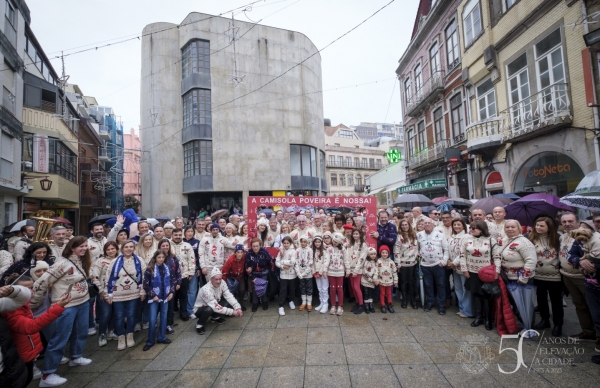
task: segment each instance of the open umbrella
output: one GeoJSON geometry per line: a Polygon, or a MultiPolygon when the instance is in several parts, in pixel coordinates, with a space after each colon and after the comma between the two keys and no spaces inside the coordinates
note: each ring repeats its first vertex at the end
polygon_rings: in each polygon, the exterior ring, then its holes
{"type": "Polygon", "coordinates": [[[104,223],[109,219],[117,217],[113,214],[104,214],[93,218],[89,221],[89,225],[91,225],[97,222],[104,223]]]}
{"type": "Polygon", "coordinates": [[[394,206],[407,208],[429,206],[433,206],[434,204],[429,198],[423,195],[419,194],[403,194],[398,196],[393,205],[394,206]]]}
{"type": "Polygon", "coordinates": [[[60,217],[52,217],[52,219],[53,219],[60,223],[67,224],[72,224],[70,223],[72,222],[67,219],[60,217]]]}
{"type": "Polygon", "coordinates": [[[503,193],[501,194],[496,194],[492,196],[495,197],[502,197],[511,199],[516,200],[522,198],[514,193],[503,193]]]}
{"type": "MultiPolygon", "coordinates": [[[[268,218],[266,219],[270,218],[273,213],[275,213],[275,211],[267,208],[268,209],[262,209],[257,211],[258,214],[263,213],[268,218]]],[[[218,213],[216,212],[212,214],[214,214],[218,213]]]]}
{"type": "Polygon", "coordinates": [[[562,210],[574,212],[575,210],[573,207],[563,203],[560,200],[560,198],[551,194],[541,193],[533,193],[535,194],[530,194],[521,198],[520,200],[528,200],[539,199],[545,201],[560,210],[562,210]]]}
{"type": "Polygon", "coordinates": [[[154,217],[157,221],[162,222],[166,222],[171,220],[171,218],[170,217],[162,216],[156,216],[158,217],[154,217]]]}
{"type": "Polygon", "coordinates": [[[503,207],[513,202],[511,199],[500,197],[489,197],[483,198],[478,200],[475,204],[470,207],[471,212],[476,209],[480,209],[484,211],[485,214],[492,213],[495,207],[503,207]]]}
{"type": "Polygon", "coordinates": [[[5,230],[8,229],[8,233],[14,232],[18,232],[21,228],[22,227],[26,225],[33,226],[35,227],[36,225],[35,221],[30,219],[25,219],[27,220],[22,220],[14,223],[6,227],[5,230]]]}
{"type": "Polygon", "coordinates": [[[443,202],[449,199],[450,199],[450,197],[444,196],[440,197],[434,198],[431,200],[435,205],[439,205],[443,202]]]}
{"type": "Polygon", "coordinates": [[[153,227],[160,222],[154,218],[147,218],[145,221],[147,222],[153,227]]]}
{"type": "MultiPolygon", "coordinates": [[[[218,210],[213,213],[212,213],[210,217],[214,219],[216,217],[218,217],[227,213],[228,211],[228,209],[221,209],[219,210],[218,210]]],[[[267,209],[262,209],[265,210],[267,209]]]]}
{"type": "Polygon", "coordinates": [[[547,215],[553,218],[555,218],[559,209],[551,204],[542,199],[531,199],[523,198],[505,206],[506,214],[506,219],[515,219],[525,226],[534,226],[534,222],[537,217],[541,215],[547,215]]]}
{"type": "Polygon", "coordinates": [[[574,192],[566,196],[562,197],[560,201],[565,204],[579,208],[595,211],[600,211],[600,170],[596,170],[586,175],[580,182],[574,192]]]}
{"type": "Polygon", "coordinates": [[[524,326],[523,333],[524,337],[530,338],[536,335],[531,329],[534,312],[534,307],[532,301],[533,297],[536,293],[536,286],[531,284],[522,285],[517,282],[508,282],[507,285],[508,290],[514,301],[524,326]]]}
{"type": "Polygon", "coordinates": [[[447,204],[451,206],[453,208],[470,208],[473,204],[472,202],[466,199],[460,198],[451,198],[446,200],[439,204],[447,204]]]}

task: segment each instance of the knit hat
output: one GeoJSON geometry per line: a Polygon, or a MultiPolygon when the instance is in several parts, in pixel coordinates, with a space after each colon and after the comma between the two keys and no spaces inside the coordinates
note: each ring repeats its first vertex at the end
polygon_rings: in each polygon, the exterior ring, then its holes
{"type": "Polygon", "coordinates": [[[344,236],[341,234],[337,232],[332,235],[332,240],[337,243],[342,244],[344,243],[344,236]]]}
{"type": "Polygon", "coordinates": [[[299,241],[304,240],[306,240],[308,243],[308,237],[306,235],[302,235],[301,237],[300,235],[299,241]]]}
{"type": "Polygon", "coordinates": [[[331,238],[332,237],[332,233],[329,231],[327,231],[323,233],[323,238],[326,237],[326,236],[331,238]]]}
{"type": "Polygon", "coordinates": [[[30,277],[35,281],[37,281],[38,277],[35,274],[35,272],[41,269],[49,270],[49,266],[48,263],[42,260],[39,261],[36,261],[36,265],[35,266],[30,268],[30,277]]]}
{"type": "Polygon", "coordinates": [[[213,222],[210,227],[210,231],[211,230],[216,228],[217,229],[219,229],[219,227],[218,223],[214,222],[213,222]]]}
{"type": "Polygon", "coordinates": [[[313,242],[316,240],[320,240],[322,242],[323,240],[321,236],[318,235],[313,238],[313,242]]]}
{"type": "Polygon", "coordinates": [[[221,270],[217,267],[213,267],[212,271],[211,272],[210,277],[211,279],[216,276],[221,275],[223,275],[222,274],[221,270]]]}
{"type": "Polygon", "coordinates": [[[349,224],[344,224],[343,227],[344,230],[353,230],[354,228],[355,227],[349,224]]]}
{"type": "Polygon", "coordinates": [[[369,247],[368,250],[368,255],[370,255],[372,253],[377,253],[377,250],[375,248],[371,247],[369,247]]]}
{"type": "Polygon", "coordinates": [[[231,223],[227,223],[226,226],[227,227],[225,228],[230,227],[235,231],[236,228],[235,228],[234,224],[231,223]]]}
{"type": "Polygon", "coordinates": [[[235,246],[234,253],[241,250],[241,251],[245,251],[244,246],[242,244],[238,244],[235,246]]]}
{"type": "Polygon", "coordinates": [[[168,222],[164,225],[163,229],[167,229],[168,228],[173,229],[175,228],[173,224],[170,221],[168,222]]]}
{"type": "Polygon", "coordinates": [[[260,218],[257,222],[257,227],[261,225],[264,225],[268,227],[269,225],[269,223],[267,219],[265,218],[260,218]]]}
{"type": "Polygon", "coordinates": [[[379,252],[380,256],[383,250],[384,252],[384,250],[388,252],[388,254],[390,253],[390,249],[386,245],[382,245],[379,249],[379,252]]]}

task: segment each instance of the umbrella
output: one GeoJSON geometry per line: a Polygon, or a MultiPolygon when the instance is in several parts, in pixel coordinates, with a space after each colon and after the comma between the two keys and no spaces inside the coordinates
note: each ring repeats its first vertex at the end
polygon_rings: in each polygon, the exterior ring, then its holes
{"type": "Polygon", "coordinates": [[[524,337],[529,338],[536,336],[535,332],[531,331],[532,322],[534,314],[533,297],[536,293],[536,286],[531,284],[522,285],[517,282],[508,282],[507,285],[508,290],[514,301],[524,326],[524,330],[522,332],[524,337]]]}
{"type": "Polygon", "coordinates": [[[438,197],[431,200],[434,204],[439,205],[443,202],[449,199],[450,199],[450,197],[444,196],[440,197],[438,197]]]}
{"type": "Polygon", "coordinates": [[[398,196],[393,205],[395,206],[407,208],[417,207],[430,206],[435,205],[430,199],[423,195],[419,194],[403,194],[398,196]]]}
{"type": "Polygon", "coordinates": [[[449,211],[453,208],[452,207],[450,204],[446,203],[441,203],[441,204],[437,206],[437,210],[441,211],[442,212],[449,211]]]}
{"type": "MultiPolygon", "coordinates": [[[[257,211],[258,214],[262,213],[265,214],[266,217],[268,218],[272,217],[270,216],[275,213],[275,211],[271,209],[262,209],[257,211]]],[[[219,212],[215,212],[213,215],[217,213],[219,212]]]]}
{"type": "Polygon", "coordinates": [[[425,307],[425,289],[422,268],[421,270],[420,259],[419,261],[419,269],[418,274],[419,278],[420,294],[421,303],[423,308],[425,307]]]}
{"type": "Polygon", "coordinates": [[[160,222],[166,222],[172,220],[168,217],[162,216],[158,216],[153,219],[155,219],[160,222]]]}
{"type": "Polygon", "coordinates": [[[561,202],[560,203],[560,198],[551,194],[541,193],[535,193],[523,197],[519,200],[529,200],[538,199],[543,200],[559,209],[559,210],[563,210],[573,212],[576,210],[574,208],[561,202]]]}
{"type": "Polygon", "coordinates": [[[600,170],[596,170],[588,174],[582,179],[573,193],[561,198],[561,202],[575,207],[595,211],[600,211],[600,170]]]}
{"type": "Polygon", "coordinates": [[[488,198],[479,199],[475,204],[470,207],[471,212],[476,209],[480,209],[484,211],[487,215],[488,213],[492,213],[495,207],[503,207],[513,202],[511,199],[500,197],[486,197],[488,198]]]}
{"type": "Polygon", "coordinates": [[[265,293],[267,289],[268,281],[261,278],[256,278],[254,282],[254,290],[256,293],[257,297],[261,297],[266,294],[265,293]]]}
{"type": "Polygon", "coordinates": [[[504,193],[502,194],[496,194],[492,196],[495,197],[500,197],[507,198],[515,200],[522,198],[514,193],[504,193]]]}
{"type": "MultiPolygon", "coordinates": [[[[218,210],[213,213],[212,213],[210,217],[213,218],[218,217],[227,213],[228,211],[228,209],[222,209],[218,210]]],[[[261,210],[265,210],[267,209],[263,209],[261,210]]]]}
{"type": "Polygon", "coordinates": [[[505,207],[506,213],[506,219],[515,219],[525,226],[533,226],[536,218],[541,215],[546,215],[554,219],[559,209],[551,204],[541,199],[529,199],[523,198],[510,204],[505,207]]]}
{"type": "Polygon", "coordinates": [[[36,226],[36,222],[35,221],[30,219],[25,219],[27,220],[22,220],[14,223],[6,227],[5,230],[8,229],[8,233],[17,232],[24,226],[26,225],[31,226],[36,226]]]}
{"type": "Polygon", "coordinates": [[[472,202],[466,199],[460,198],[451,198],[446,200],[439,204],[448,204],[453,208],[470,208],[473,204],[472,202]]]}
{"type": "Polygon", "coordinates": [[[51,219],[53,219],[60,223],[67,224],[72,224],[70,223],[72,222],[67,219],[60,217],[54,217],[51,219]]]}
{"type": "Polygon", "coordinates": [[[104,223],[109,219],[117,217],[113,214],[104,214],[93,218],[89,221],[89,225],[91,225],[97,222],[102,223],[104,223]]]}
{"type": "Polygon", "coordinates": [[[149,223],[154,227],[155,225],[159,223],[159,221],[154,218],[147,218],[145,221],[149,223]]]}

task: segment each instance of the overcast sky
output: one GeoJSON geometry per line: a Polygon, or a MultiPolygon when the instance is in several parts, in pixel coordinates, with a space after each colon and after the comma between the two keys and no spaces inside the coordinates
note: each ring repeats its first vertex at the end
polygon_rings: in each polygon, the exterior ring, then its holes
{"type": "MultiPolygon", "coordinates": [[[[336,124],[356,125],[362,122],[384,122],[398,122],[402,120],[399,88],[394,78],[398,60],[409,42],[419,0],[397,0],[357,29],[321,53],[324,97],[324,116],[336,124]],[[337,90],[327,90],[366,83],[371,84],[337,90]]],[[[66,54],[86,48],[103,45],[139,35],[146,24],[157,22],[179,23],[191,12],[219,14],[251,2],[253,0],[104,0],[100,1],[64,0],[57,1],[39,0],[26,0],[31,12],[31,27],[47,55],[52,58],[64,50],[66,54]]],[[[111,106],[122,119],[126,129],[139,126],[141,42],[136,39],[116,45],[66,57],[66,72],[70,77],[69,82],[78,84],[85,94],[96,97],[101,105],[111,106]]],[[[252,11],[236,15],[236,19],[257,21],[264,18],[261,24],[302,32],[320,49],[365,19],[391,0],[267,0],[254,5],[252,11]]],[[[57,73],[61,72],[60,59],[52,59],[52,63],[57,73]]],[[[286,82],[284,76],[275,82],[286,82]]]]}

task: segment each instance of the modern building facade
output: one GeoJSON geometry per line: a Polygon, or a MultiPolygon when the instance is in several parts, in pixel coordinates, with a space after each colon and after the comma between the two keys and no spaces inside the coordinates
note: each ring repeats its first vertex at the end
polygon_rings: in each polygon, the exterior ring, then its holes
{"type": "Polygon", "coordinates": [[[155,23],[144,27],[142,42],[141,100],[142,190],[144,200],[143,215],[185,215],[190,208],[197,210],[211,206],[218,208],[244,202],[248,195],[271,195],[275,192],[314,195],[328,191],[325,177],[322,97],[320,93],[310,93],[322,89],[320,57],[314,44],[302,33],[198,13],[190,13],[179,25],[168,23],[155,23]]]}
{"type": "MultiPolygon", "coordinates": [[[[461,0],[436,1],[420,0],[410,43],[400,59],[396,71],[400,84],[403,108],[406,149],[406,183],[411,192],[417,192],[432,198],[445,195],[467,198],[471,197],[468,182],[465,127],[466,101],[462,83],[462,78],[460,42],[462,38],[459,28],[460,19],[457,9],[461,0]],[[454,169],[448,166],[447,150],[454,151],[457,155],[454,169]]],[[[397,189],[404,192],[402,188],[397,189]]]]}
{"type": "Polygon", "coordinates": [[[382,123],[373,123],[363,122],[355,127],[356,132],[359,137],[360,138],[366,141],[374,140],[379,138],[386,137],[396,139],[403,139],[404,135],[404,132],[402,123],[398,124],[382,123]]]}
{"type": "Polygon", "coordinates": [[[125,197],[132,197],[141,203],[141,144],[138,130],[131,128],[129,132],[124,134],[124,171],[123,178],[124,186],[123,193],[125,197]]]}

